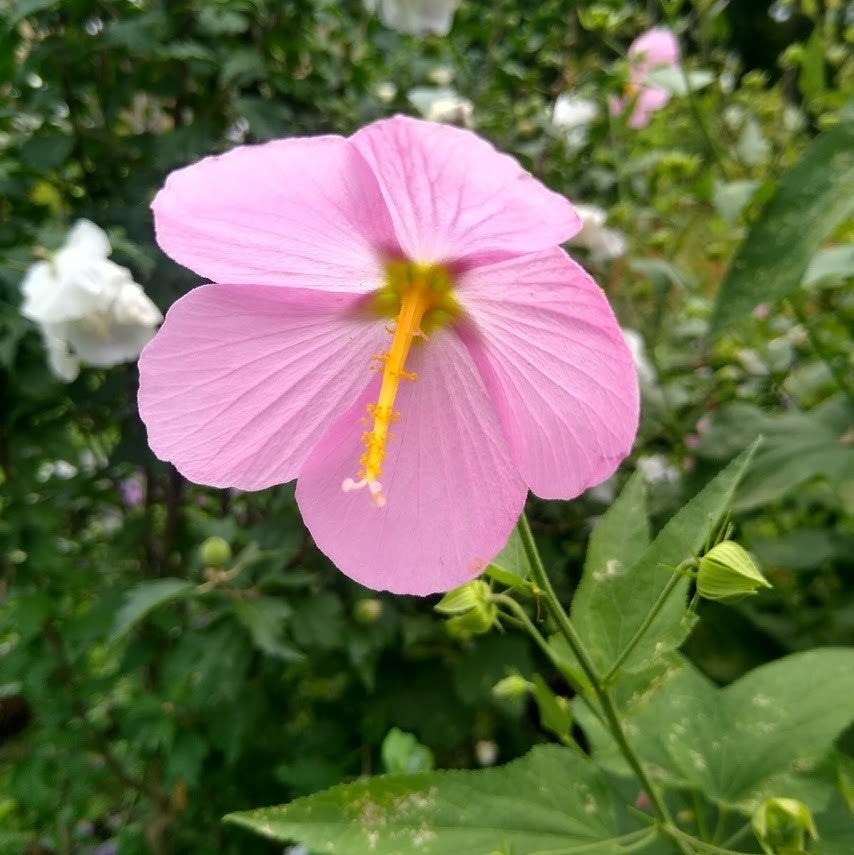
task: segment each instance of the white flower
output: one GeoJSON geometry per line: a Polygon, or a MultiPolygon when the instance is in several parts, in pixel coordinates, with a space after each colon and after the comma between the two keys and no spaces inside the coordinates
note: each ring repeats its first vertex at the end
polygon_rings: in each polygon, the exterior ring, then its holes
{"type": "Polygon", "coordinates": [[[662,454],[656,454],[637,459],[637,468],[643,475],[646,482],[650,484],[673,483],[677,482],[680,478],[680,473],[662,454]]]}
{"type": "Polygon", "coordinates": [[[407,93],[408,99],[425,118],[431,121],[460,125],[466,127],[471,127],[474,107],[471,101],[460,96],[453,88],[445,87],[415,87],[407,93]]]}
{"type": "Polygon", "coordinates": [[[573,150],[581,149],[587,142],[589,134],[589,126],[597,117],[600,111],[595,101],[569,93],[563,93],[558,96],[553,107],[552,116],[552,125],[564,131],[568,146],[573,150]]]}
{"type": "Polygon", "coordinates": [[[450,32],[454,14],[461,0],[364,0],[365,6],[369,12],[379,12],[380,19],[385,26],[409,34],[419,36],[433,34],[444,36],[450,32]]]}
{"type": "Polygon", "coordinates": [[[651,386],[655,385],[657,380],[656,373],[654,368],[647,358],[645,343],[641,334],[634,329],[626,328],[620,328],[629,348],[640,383],[645,386],[651,386]]]}
{"type": "Polygon", "coordinates": [[[162,319],[161,313],[132,278],[130,271],[107,259],[112,249],[107,236],[99,227],[87,220],[79,220],[70,231],[64,244],[50,260],[38,262],[30,267],[21,285],[24,300],[20,310],[25,317],[39,324],[46,347],[49,368],[60,379],[68,383],[76,378],[81,364],[106,367],[136,359],[162,319]]]}
{"type": "Polygon", "coordinates": [[[375,94],[378,99],[384,103],[389,103],[394,100],[397,93],[397,88],[393,82],[389,81],[384,81],[376,85],[375,94]]]}
{"type": "Polygon", "coordinates": [[[485,767],[493,766],[497,761],[499,753],[499,747],[493,740],[477,740],[474,746],[474,750],[477,761],[480,766],[485,767]]]}
{"type": "Polygon", "coordinates": [[[582,229],[576,236],[571,239],[570,243],[588,249],[595,260],[599,261],[615,259],[625,254],[627,250],[627,242],[624,234],[617,230],[606,228],[605,224],[607,217],[605,210],[597,206],[584,204],[575,204],[575,208],[582,222],[582,229]]]}

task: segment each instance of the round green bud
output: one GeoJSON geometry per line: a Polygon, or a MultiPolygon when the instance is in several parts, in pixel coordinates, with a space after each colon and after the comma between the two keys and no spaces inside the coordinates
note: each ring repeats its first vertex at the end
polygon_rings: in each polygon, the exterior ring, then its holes
{"type": "Polygon", "coordinates": [[[500,680],[500,681],[493,686],[491,692],[497,698],[507,700],[515,700],[523,698],[527,696],[533,688],[533,684],[519,674],[512,674],[500,680]]]}
{"type": "Polygon", "coordinates": [[[699,560],[697,587],[699,594],[706,599],[729,602],[733,602],[756,593],[762,586],[770,589],[771,585],[759,570],[748,553],[737,543],[728,540],[717,544],[699,560]]]}
{"type": "Polygon", "coordinates": [[[450,616],[446,626],[449,635],[460,640],[488,632],[497,622],[498,613],[496,605],[490,600],[491,590],[488,584],[479,578],[447,593],[434,608],[441,613],[450,616]]]}
{"type": "Polygon", "coordinates": [[[356,622],[362,625],[370,625],[375,623],[382,616],[383,606],[382,602],[378,599],[374,598],[363,598],[356,602],[353,609],[353,616],[356,622]]]}
{"type": "Polygon", "coordinates": [[[230,560],[232,556],[231,548],[228,542],[221,536],[214,536],[206,539],[199,548],[199,552],[202,563],[206,566],[217,567],[221,567],[227,564],[230,560]]]}

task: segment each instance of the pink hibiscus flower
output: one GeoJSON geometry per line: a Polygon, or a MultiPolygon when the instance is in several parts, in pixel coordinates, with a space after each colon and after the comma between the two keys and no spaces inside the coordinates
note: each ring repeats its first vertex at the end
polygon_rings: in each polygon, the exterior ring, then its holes
{"type": "Polygon", "coordinates": [[[667,67],[680,68],[680,48],[675,36],[668,28],[653,28],[640,36],[629,46],[628,55],[630,66],[630,80],[626,88],[626,98],[610,97],[610,107],[613,115],[621,115],[626,109],[633,108],[627,124],[633,128],[645,127],[649,123],[651,114],[662,108],[669,102],[671,95],[664,89],[646,84],[645,80],[648,74],[656,68],[667,67]]]}
{"type": "Polygon", "coordinates": [[[569,498],[609,477],[630,449],[638,419],[638,391],[631,356],[605,297],[588,274],[556,246],[580,231],[573,205],[532,178],[517,162],[469,131],[401,116],[369,125],[349,138],[330,136],[286,139],[233,150],[172,173],[153,203],[158,243],[172,258],[219,284],[201,285],[176,302],[140,359],[139,407],[152,449],[194,482],[253,491],[297,479],[296,501],[318,547],[347,575],[370,588],[422,595],[453,588],[477,576],[502,547],[523,509],[528,487],[542,497],[569,498]]]}

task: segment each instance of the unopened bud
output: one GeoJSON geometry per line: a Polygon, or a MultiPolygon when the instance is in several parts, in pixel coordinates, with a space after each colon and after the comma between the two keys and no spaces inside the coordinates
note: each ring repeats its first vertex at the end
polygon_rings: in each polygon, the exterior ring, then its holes
{"type": "Polygon", "coordinates": [[[489,599],[491,594],[489,585],[484,581],[477,579],[447,593],[434,608],[441,613],[451,616],[445,625],[448,632],[453,638],[464,639],[487,632],[497,623],[498,607],[489,599]]]}
{"type": "Polygon", "coordinates": [[[434,607],[436,611],[448,615],[457,615],[464,614],[486,603],[490,594],[489,584],[478,579],[465,584],[446,593],[439,603],[434,607]]]}
{"type": "Polygon", "coordinates": [[[533,684],[519,674],[512,674],[500,680],[492,688],[492,694],[497,698],[505,700],[515,700],[523,698],[527,696],[533,688],[533,684]]]}
{"type": "Polygon", "coordinates": [[[205,566],[216,567],[221,567],[228,563],[232,556],[231,548],[228,542],[221,536],[214,536],[206,539],[201,545],[199,550],[200,558],[205,566]]]}
{"type": "Polygon", "coordinates": [[[376,622],[381,617],[383,609],[383,604],[379,599],[373,598],[363,598],[356,602],[353,609],[353,616],[356,622],[363,625],[370,625],[376,622]]]}
{"type": "Polygon", "coordinates": [[[728,540],[717,544],[700,559],[697,580],[697,588],[700,595],[706,599],[732,602],[756,593],[762,586],[770,589],[771,585],[759,570],[748,553],[737,543],[728,540]]]}
{"type": "Polygon", "coordinates": [[[776,853],[805,853],[806,835],[816,839],[818,835],[811,813],[806,805],[796,799],[786,798],[771,798],[762,803],[752,817],[752,827],[765,853],[772,855],[776,853]]]}
{"type": "Polygon", "coordinates": [[[497,609],[493,606],[487,606],[482,609],[475,609],[465,614],[452,617],[447,620],[445,627],[449,637],[459,640],[466,640],[472,636],[486,634],[496,624],[497,616],[497,609]]]}

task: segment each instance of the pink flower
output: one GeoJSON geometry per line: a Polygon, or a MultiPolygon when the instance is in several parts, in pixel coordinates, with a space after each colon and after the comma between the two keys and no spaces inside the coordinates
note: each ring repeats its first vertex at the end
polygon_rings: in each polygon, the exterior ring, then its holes
{"type": "Polygon", "coordinates": [[[630,66],[630,80],[623,98],[612,96],[610,100],[610,108],[613,115],[622,114],[626,109],[633,108],[627,124],[633,128],[645,127],[649,122],[652,113],[664,107],[670,99],[670,93],[664,89],[645,84],[645,79],[650,72],[657,68],[665,67],[680,68],[680,51],[678,41],[669,29],[659,27],[651,29],[640,36],[629,46],[628,55],[630,66]]]}
{"type": "Polygon", "coordinates": [[[369,125],[351,137],[293,138],[239,148],[172,173],[153,203],[158,242],[174,259],[217,283],[198,287],[172,305],[162,328],[141,356],[139,406],[153,451],[195,482],[254,491],[298,478],[296,500],[318,547],[347,575],[368,587],[421,595],[453,588],[475,577],[504,545],[523,508],[528,488],[544,498],[570,498],[610,476],[630,448],[637,426],[639,392],[630,354],[602,291],[557,245],[578,232],[581,224],[571,204],[533,179],[517,162],[467,130],[398,116],[369,125]]]}

